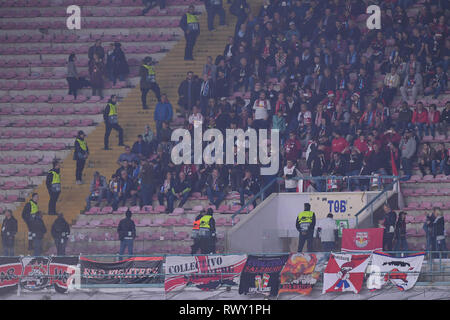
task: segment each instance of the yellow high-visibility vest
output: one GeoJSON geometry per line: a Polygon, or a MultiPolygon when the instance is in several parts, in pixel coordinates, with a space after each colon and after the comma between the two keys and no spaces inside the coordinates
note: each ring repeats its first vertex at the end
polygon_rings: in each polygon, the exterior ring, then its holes
{"type": "Polygon", "coordinates": [[[85,140],[82,140],[78,138],[75,140],[79,143],[80,147],[83,151],[87,151],[87,147],[86,142],[85,140]]]}
{"type": "Polygon", "coordinates": [[[209,223],[212,218],[212,216],[210,215],[207,215],[203,216],[200,220],[200,228],[203,228],[210,229],[210,225],[209,223]]]}
{"type": "Polygon", "coordinates": [[[197,16],[193,15],[189,13],[186,13],[187,21],[188,26],[189,30],[197,30],[199,29],[199,25],[197,16]]]}
{"type": "Polygon", "coordinates": [[[313,219],[314,212],[310,211],[302,211],[298,216],[298,221],[300,224],[303,223],[312,223],[313,219]]]}
{"type": "Polygon", "coordinates": [[[52,181],[52,185],[55,184],[60,184],[61,182],[60,178],[60,174],[55,171],[53,169],[49,171],[53,176],[52,181]]]}
{"type": "Polygon", "coordinates": [[[117,112],[117,106],[114,104],[110,103],[108,104],[110,108],[109,113],[109,114],[107,115],[112,116],[119,114],[117,112]]]}
{"type": "Polygon", "coordinates": [[[30,200],[30,202],[29,202],[31,207],[30,214],[31,215],[35,215],[39,210],[38,206],[34,201],[30,200]]]}

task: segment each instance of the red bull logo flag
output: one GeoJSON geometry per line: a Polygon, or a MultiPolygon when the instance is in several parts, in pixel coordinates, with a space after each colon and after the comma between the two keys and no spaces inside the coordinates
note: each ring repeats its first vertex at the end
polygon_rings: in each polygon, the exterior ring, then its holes
{"type": "Polygon", "coordinates": [[[372,228],[370,229],[343,229],[342,234],[342,251],[347,252],[366,252],[371,251],[382,250],[383,234],[383,228],[372,228]]]}
{"type": "Polygon", "coordinates": [[[300,253],[296,254],[291,254],[281,272],[280,279],[280,285],[279,294],[286,293],[297,293],[307,295],[311,293],[313,287],[319,279],[321,272],[326,264],[327,254],[322,253],[316,254],[307,254],[300,253]]]}
{"type": "Polygon", "coordinates": [[[367,282],[367,286],[369,290],[377,290],[390,283],[396,287],[401,291],[405,291],[410,289],[414,286],[418,279],[421,269],[425,254],[425,252],[415,254],[400,258],[395,257],[383,252],[374,252],[372,255],[372,263],[368,271],[369,275],[367,282]]]}
{"type": "Polygon", "coordinates": [[[218,289],[222,286],[239,286],[239,278],[247,259],[246,255],[212,255],[208,256],[170,256],[166,257],[165,270],[165,293],[176,290],[181,290],[188,286],[204,291],[209,291],[218,289]]]}
{"type": "Polygon", "coordinates": [[[362,287],[364,278],[365,271],[368,265],[370,255],[335,254],[333,252],[330,256],[327,266],[324,272],[323,294],[331,292],[350,292],[359,293],[362,287]]]}

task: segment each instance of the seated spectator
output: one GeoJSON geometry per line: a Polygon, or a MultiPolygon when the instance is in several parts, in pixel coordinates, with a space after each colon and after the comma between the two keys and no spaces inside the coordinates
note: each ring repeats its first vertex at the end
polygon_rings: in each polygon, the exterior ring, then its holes
{"type": "Polygon", "coordinates": [[[174,209],[174,204],[175,200],[180,200],[178,207],[182,208],[188,199],[191,193],[192,187],[188,179],[186,179],[184,172],[180,172],[178,176],[179,177],[175,182],[168,196],[168,213],[172,213],[174,209]]]}
{"type": "Polygon", "coordinates": [[[408,129],[412,129],[413,127],[412,121],[413,113],[409,107],[407,102],[403,102],[396,122],[397,123],[396,128],[396,130],[400,132],[403,135],[407,128],[408,129]]]}
{"type": "Polygon", "coordinates": [[[444,143],[441,143],[436,146],[435,150],[433,150],[431,157],[431,171],[434,177],[438,174],[444,174],[448,175],[446,168],[448,161],[449,156],[446,147],[444,143]]]}
{"type": "MultiPolygon", "coordinates": [[[[250,170],[246,170],[245,173],[244,177],[241,183],[239,192],[240,194],[240,202],[241,206],[244,206],[244,199],[245,195],[247,195],[251,197],[259,193],[259,187],[258,183],[255,178],[254,179],[250,170]]],[[[252,206],[256,207],[256,201],[254,201],[252,206]]]]}
{"type": "Polygon", "coordinates": [[[289,135],[289,139],[285,141],[284,146],[284,158],[287,160],[292,160],[294,164],[295,163],[297,162],[297,159],[301,158],[301,144],[299,140],[297,138],[295,132],[290,132],[289,135]]]}
{"type": "Polygon", "coordinates": [[[118,183],[117,193],[114,195],[112,204],[113,210],[117,210],[120,202],[122,202],[122,206],[126,205],[127,200],[131,200],[131,206],[135,206],[137,202],[138,192],[136,184],[129,177],[126,171],[124,170],[120,172],[120,177],[118,183]]]}
{"type": "Polygon", "coordinates": [[[153,195],[155,192],[155,186],[157,186],[157,177],[154,170],[154,165],[145,159],[141,161],[142,165],[138,177],[139,182],[140,180],[140,205],[141,207],[149,205],[152,205],[153,199],[153,195]]]}
{"type": "Polygon", "coordinates": [[[97,201],[96,206],[99,207],[103,199],[107,197],[108,187],[107,182],[105,177],[101,175],[98,171],[96,171],[91,182],[89,191],[89,195],[86,199],[86,211],[89,211],[91,207],[91,201],[97,201]]]}
{"type": "Polygon", "coordinates": [[[217,208],[219,207],[221,202],[225,199],[225,191],[224,193],[225,185],[224,178],[219,174],[219,170],[216,168],[212,170],[212,171],[206,181],[206,191],[210,204],[213,205],[217,208]]]}
{"type": "MultiPolygon", "coordinates": [[[[359,176],[362,167],[363,157],[363,156],[361,152],[358,148],[354,147],[350,147],[351,151],[350,155],[349,160],[347,163],[346,174],[344,175],[349,176],[359,176]]],[[[359,178],[350,178],[349,187],[350,187],[350,191],[353,191],[360,188],[359,178]]]]}
{"type": "Polygon", "coordinates": [[[253,105],[253,109],[254,113],[253,117],[254,121],[255,129],[264,128],[268,127],[267,126],[267,120],[269,116],[269,112],[271,111],[271,105],[270,100],[266,99],[266,95],[264,91],[261,91],[259,95],[259,99],[256,100],[253,105]]]}
{"type": "Polygon", "coordinates": [[[404,180],[409,180],[412,175],[412,160],[414,155],[416,151],[416,141],[413,136],[413,131],[409,130],[405,132],[399,145],[401,161],[402,168],[405,176],[404,180]]]}
{"type": "Polygon", "coordinates": [[[431,82],[431,87],[427,90],[425,91],[425,95],[433,94],[433,99],[437,99],[440,94],[447,89],[448,80],[447,73],[443,70],[441,66],[438,66],[437,69],[436,73],[432,79],[431,82]]]}
{"type": "Polygon", "coordinates": [[[440,130],[440,113],[435,104],[432,104],[428,113],[428,123],[426,131],[426,135],[428,136],[431,134],[432,137],[435,138],[436,129],[440,130]]]}
{"type": "Polygon", "coordinates": [[[172,174],[168,171],[164,180],[159,189],[157,197],[160,205],[164,205],[164,199],[166,199],[168,204],[169,202],[169,197],[172,191],[172,188],[174,188],[174,179],[172,178],[172,174]]]}
{"type": "Polygon", "coordinates": [[[423,176],[427,175],[427,171],[425,170],[429,170],[431,173],[432,159],[433,155],[433,151],[429,143],[425,143],[418,154],[418,163],[419,169],[423,176]]]}
{"type": "Polygon", "coordinates": [[[130,163],[134,160],[138,160],[138,158],[137,154],[131,152],[131,149],[128,145],[124,147],[125,151],[125,152],[120,155],[117,161],[118,164],[122,164],[122,162],[126,160],[129,164],[130,163]]]}
{"type": "MultiPolygon", "coordinates": [[[[140,159],[148,158],[150,154],[150,149],[148,145],[144,140],[142,135],[138,135],[137,137],[138,139],[133,145],[132,150],[131,148],[131,153],[134,154],[140,159]]],[[[137,159],[132,159],[135,160],[137,159]]]]}
{"type": "Polygon", "coordinates": [[[390,106],[394,98],[400,83],[400,78],[398,74],[397,75],[397,70],[395,66],[392,66],[390,72],[391,73],[387,73],[384,79],[383,96],[383,97],[386,102],[388,106],[390,106]]]}
{"type": "Polygon", "coordinates": [[[424,107],[422,102],[418,102],[416,109],[413,113],[411,122],[415,127],[418,132],[421,139],[423,139],[424,134],[427,129],[428,119],[428,112],[426,108],[424,107]]]}
{"type": "Polygon", "coordinates": [[[401,85],[400,90],[402,97],[403,101],[408,102],[408,95],[410,92],[412,99],[414,105],[417,101],[417,98],[419,94],[423,91],[422,84],[422,77],[420,73],[415,73],[413,69],[410,69],[409,74],[406,76],[402,87],[401,85]]]}

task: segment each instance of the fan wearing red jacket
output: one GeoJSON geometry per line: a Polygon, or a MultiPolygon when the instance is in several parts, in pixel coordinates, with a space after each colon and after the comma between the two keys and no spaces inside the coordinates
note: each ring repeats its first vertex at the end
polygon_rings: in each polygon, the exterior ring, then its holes
{"type": "Polygon", "coordinates": [[[301,149],[301,145],[300,141],[296,138],[296,136],[295,132],[290,132],[289,134],[289,138],[285,143],[284,147],[285,155],[286,160],[290,160],[296,163],[298,158],[300,158],[301,154],[300,155],[301,149]]]}
{"type": "Polygon", "coordinates": [[[343,138],[339,132],[335,131],[336,132],[333,132],[334,139],[332,141],[332,152],[334,153],[345,154],[349,154],[350,152],[349,148],[349,144],[345,138],[343,138]]]}
{"type": "Polygon", "coordinates": [[[413,125],[418,129],[419,135],[422,140],[424,133],[424,132],[427,128],[428,122],[428,113],[426,108],[424,108],[423,103],[419,101],[416,108],[413,113],[412,120],[413,125]]]}

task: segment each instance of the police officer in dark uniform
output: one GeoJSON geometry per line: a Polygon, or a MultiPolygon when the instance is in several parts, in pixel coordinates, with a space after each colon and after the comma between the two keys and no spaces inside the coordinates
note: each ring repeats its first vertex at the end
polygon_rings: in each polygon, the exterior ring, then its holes
{"type": "Polygon", "coordinates": [[[142,105],[143,109],[149,109],[146,98],[149,90],[153,91],[158,101],[161,102],[160,88],[156,81],[156,73],[154,69],[154,64],[151,57],[145,57],[143,63],[140,68],[139,72],[140,76],[140,83],[141,97],[142,105]]]}
{"type": "Polygon", "coordinates": [[[25,205],[22,212],[22,217],[27,226],[28,230],[28,250],[32,251],[33,247],[33,241],[31,229],[31,220],[36,214],[39,210],[38,204],[37,204],[39,197],[37,193],[33,193],[30,201],[26,204],[25,205]]]}
{"type": "Polygon", "coordinates": [[[40,256],[42,253],[43,238],[47,230],[44,223],[42,219],[42,216],[40,212],[37,212],[33,218],[31,220],[31,229],[33,241],[33,255],[36,256],[40,256]]]}
{"type": "Polygon", "coordinates": [[[111,95],[110,99],[107,105],[104,110],[103,116],[105,123],[104,149],[109,151],[109,137],[112,130],[113,129],[117,131],[119,135],[119,146],[123,146],[123,131],[122,127],[118,123],[117,97],[116,95],[111,95]]]}
{"type": "Polygon", "coordinates": [[[17,220],[12,216],[12,211],[8,209],[5,212],[5,217],[2,224],[1,235],[2,236],[3,254],[5,256],[14,256],[14,239],[16,234],[18,230],[17,224],[17,220]]]}
{"type": "Polygon", "coordinates": [[[204,0],[205,4],[205,7],[207,12],[208,28],[209,32],[214,30],[214,19],[216,15],[219,15],[220,23],[219,21],[220,25],[225,25],[225,9],[224,11],[222,0],[204,0]]]}
{"type": "Polygon", "coordinates": [[[313,238],[316,221],[315,213],[311,211],[311,207],[309,203],[304,203],[304,210],[298,216],[296,220],[296,227],[299,232],[299,241],[298,252],[302,252],[305,243],[307,240],[307,246],[308,252],[313,252],[313,238]]]}
{"type": "Polygon", "coordinates": [[[195,9],[194,5],[190,5],[187,13],[182,16],[179,26],[184,32],[186,43],[184,60],[194,60],[193,55],[193,49],[195,45],[196,40],[200,32],[199,20],[195,14],[195,9]]]}
{"type": "Polygon", "coordinates": [[[82,130],[80,130],[75,140],[74,145],[75,149],[73,157],[74,160],[76,160],[76,183],[78,184],[82,184],[82,174],[86,161],[87,158],[89,154],[89,150],[87,144],[85,140],[86,135],[85,134],[82,130]]]}
{"type": "Polygon", "coordinates": [[[51,233],[54,240],[57,251],[57,255],[60,256],[64,256],[67,243],[68,237],[70,233],[70,227],[69,225],[64,218],[62,213],[59,213],[57,218],[54,222],[51,229],[51,233]]]}
{"type": "Polygon", "coordinates": [[[136,236],[136,229],[134,221],[131,218],[132,214],[130,210],[127,210],[125,218],[120,221],[117,230],[119,237],[120,242],[120,246],[119,255],[121,260],[126,248],[127,248],[129,256],[133,255],[133,250],[134,240],[136,236]]]}
{"type": "Polygon", "coordinates": [[[191,254],[196,254],[200,248],[200,241],[199,234],[200,224],[200,220],[203,216],[205,212],[202,210],[199,215],[195,218],[193,225],[191,237],[193,240],[193,244],[191,247],[191,254]]]}
{"type": "Polygon", "coordinates": [[[215,221],[213,217],[213,210],[209,207],[206,214],[201,217],[200,222],[199,234],[200,240],[200,248],[202,254],[215,254],[216,230],[215,225],[215,221]]]}
{"type": "Polygon", "coordinates": [[[48,215],[56,215],[56,203],[60,194],[61,190],[60,166],[59,160],[53,160],[53,168],[49,171],[47,175],[46,184],[50,197],[48,208],[48,215]]]}

